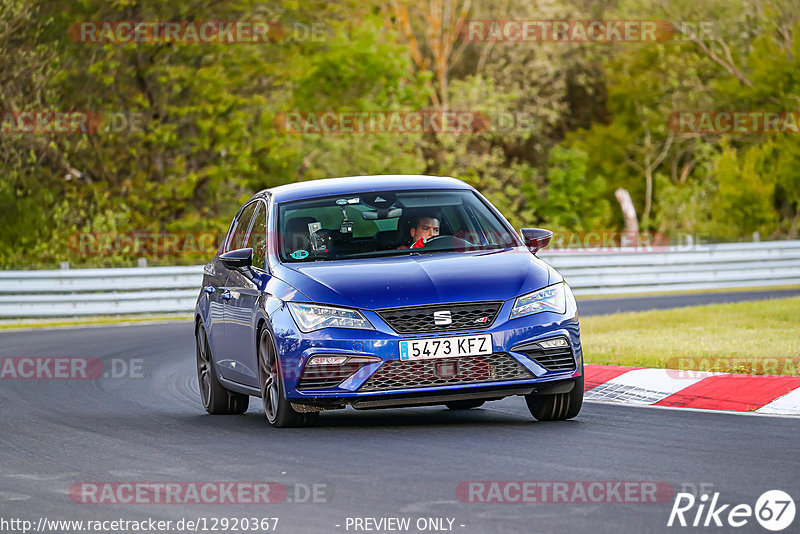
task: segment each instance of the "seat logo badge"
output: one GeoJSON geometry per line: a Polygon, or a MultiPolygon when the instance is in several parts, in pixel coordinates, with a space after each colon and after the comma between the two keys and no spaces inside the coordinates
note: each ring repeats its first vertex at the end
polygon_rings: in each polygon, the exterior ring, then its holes
{"type": "Polygon", "coordinates": [[[440,326],[444,326],[452,324],[451,312],[446,310],[441,311],[436,311],[433,313],[435,325],[440,326]]]}

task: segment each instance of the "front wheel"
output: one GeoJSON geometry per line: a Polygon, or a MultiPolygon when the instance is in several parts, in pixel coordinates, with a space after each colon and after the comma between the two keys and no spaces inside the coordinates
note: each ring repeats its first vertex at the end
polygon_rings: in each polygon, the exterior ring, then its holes
{"type": "Polygon", "coordinates": [[[209,414],[242,414],[247,411],[249,404],[249,396],[226,390],[221,384],[217,378],[205,329],[201,324],[196,327],[196,349],[198,382],[203,406],[209,414]]]}
{"type": "Polygon", "coordinates": [[[301,413],[294,410],[285,396],[283,381],[280,375],[280,366],[274,343],[268,330],[265,326],[260,332],[258,349],[259,355],[259,371],[261,383],[261,397],[267,419],[275,428],[306,426],[314,422],[319,416],[319,412],[301,413]]]}
{"type": "Polygon", "coordinates": [[[541,421],[555,421],[571,419],[578,415],[581,409],[584,395],[584,378],[581,376],[575,379],[575,383],[573,388],[570,392],[545,395],[526,395],[526,402],[530,412],[535,419],[541,421]]]}

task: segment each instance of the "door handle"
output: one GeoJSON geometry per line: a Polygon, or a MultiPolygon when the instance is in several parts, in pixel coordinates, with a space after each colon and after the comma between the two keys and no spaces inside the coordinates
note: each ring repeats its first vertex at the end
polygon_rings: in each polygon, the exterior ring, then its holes
{"type": "Polygon", "coordinates": [[[204,289],[205,292],[210,294],[215,292],[215,288],[211,285],[207,285],[209,286],[205,286],[204,289]]]}
{"type": "Polygon", "coordinates": [[[221,296],[223,300],[230,300],[232,297],[231,291],[227,290],[223,292],[221,296]]]}

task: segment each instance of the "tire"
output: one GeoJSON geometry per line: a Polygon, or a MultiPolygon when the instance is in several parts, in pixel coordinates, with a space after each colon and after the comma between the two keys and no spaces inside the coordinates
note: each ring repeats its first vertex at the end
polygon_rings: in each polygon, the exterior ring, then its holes
{"type": "Polygon", "coordinates": [[[485,402],[484,400],[463,400],[461,401],[456,401],[445,403],[446,407],[452,410],[466,410],[481,407],[485,402]]]}
{"type": "Polygon", "coordinates": [[[217,377],[205,329],[202,325],[198,324],[196,330],[196,347],[198,382],[202,402],[204,407],[209,414],[219,415],[242,414],[247,411],[249,404],[249,396],[227,390],[221,385],[217,377]]]}
{"type": "Polygon", "coordinates": [[[294,410],[286,398],[280,368],[279,358],[270,332],[266,327],[262,327],[259,333],[258,353],[260,385],[262,402],[267,419],[273,427],[279,428],[308,426],[318,419],[319,412],[300,413],[294,410]]]}
{"type": "Polygon", "coordinates": [[[539,421],[558,421],[571,419],[577,416],[581,409],[584,395],[584,378],[581,376],[575,380],[575,384],[571,392],[546,395],[526,395],[526,403],[532,416],[539,421]]]}

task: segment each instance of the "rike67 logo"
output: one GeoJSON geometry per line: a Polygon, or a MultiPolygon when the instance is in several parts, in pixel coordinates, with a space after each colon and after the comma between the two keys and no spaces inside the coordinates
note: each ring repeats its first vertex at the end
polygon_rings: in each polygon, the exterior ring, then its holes
{"type": "Polygon", "coordinates": [[[739,504],[735,505],[719,503],[720,492],[714,492],[712,496],[703,494],[696,498],[692,493],[677,493],[668,521],[667,526],[698,527],[729,527],[738,528],[746,525],[755,517],[756,521],[764,528],[771,531],[781,531],[787,528],[793,523],[796,512],[795,504],[791,496],[782,490],[770,490],[762,494],[757,500],[753,508],[748,504],[739,504]]]}

